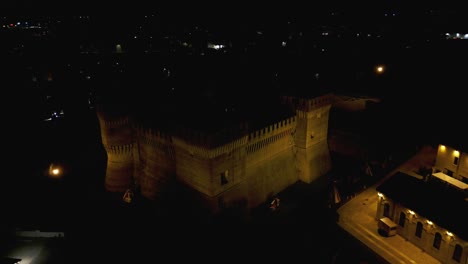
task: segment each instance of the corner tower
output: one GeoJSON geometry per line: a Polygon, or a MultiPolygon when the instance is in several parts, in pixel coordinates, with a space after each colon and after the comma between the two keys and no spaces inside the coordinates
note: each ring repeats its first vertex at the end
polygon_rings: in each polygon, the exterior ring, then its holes
{"type": "Polygon", "coordinates": [[[328,144],[328,127],[329,113],[332,103],[332,95],[326,94],[311,99],[286,97],[286,99],[296,110],[296,130],[294,136],[295,145],[294,154],[295,155],[299,179],[304,182],[309,183],[313,182],[331,170],[331,159],[328,144]]]}
{"type": "Polygon", "coordinates": [[[134,140],[132,126],[128,114],[115,112],[102,105],[96,107],[100,127],[102,143],[107,155],[107,163],[105,181],[105,190],[112,192],[124,192],[129,188],[133,187],[134,160],[133,155],[134,140]]]}

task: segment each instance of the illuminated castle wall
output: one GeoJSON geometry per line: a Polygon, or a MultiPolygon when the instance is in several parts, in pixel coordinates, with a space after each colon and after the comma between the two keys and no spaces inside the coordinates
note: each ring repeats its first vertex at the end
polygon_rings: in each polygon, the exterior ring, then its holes
{"type": "Polygon", "coordinates": [[[104,107],[98,107],[98,115],[100,123],[102,142],[108,156],[105,184],[106,189],[111,192],[123,192],[130,188],[138,188],[143,196],[152,200],[157,200],[164,196],[170,185],[181,183],[197,191],[202,200],[212,211],[239,205],[249,208],[257,206],[292,184],[299,180],[310,183],[327,173],[332,168],[327,139],[329,112],[333,97],[330,93],[309,99],[282,96],[282,101],[296,113],[282,120],[270,124],[260,129],[250,130],[247,124],[240,123],[236,128],[227,128],[217,134],[208,134],[188,129],[183,129],[174,133],[165,133],[160,130],[146,127],[138,123],[128,115],[109,113],[104,107]],[[224,139],[220,145],[212,144],[220,138],[224,139]]]}

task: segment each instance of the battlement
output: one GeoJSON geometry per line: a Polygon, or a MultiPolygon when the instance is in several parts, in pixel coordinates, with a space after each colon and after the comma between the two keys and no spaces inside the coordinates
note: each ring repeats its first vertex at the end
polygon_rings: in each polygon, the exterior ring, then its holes
{"type": "Polygon", "coordinates": [[[184,139],[178,137],[174,138],[174,144],[179,147],[186,150],[191,154],[201,158],[210,159],[217,157],[225,153],[228,153],[247,144],[248,140],[248,136],[244,136],[232,141],[222,145],[215,148],[208,148],[195,145],[189,142],[184,139]]]}
{"type": "MultiPolygon", "coordinates": [[[[249,154],[259,151],[283,138],[287,137],[291,137],[291,134],[295,131],[296,127],[296,117],[291,117],[275,123],[249,134],[249,141],[246,147],[246,153],[249,154]]],[[[288,140],[285,142],[289,142],[289,146],[293,144],[293,140],[288,140]]],[[[283,148],[279,148],[276,150],[280,150],[283,148]]]]}
{"type": "Polygon", "coordinates": [[[290,96],[282,96],[281,99],[282,103],[288,104],[294,110],[306,111],[311,111],[315,109],[317,109],[324,106],[332,104],[334,100],[334,96],[331,94],[327,94],[314,98],[301,98],[290,96]]]}
{"type": "Polygon", "coordinates": [[[145,138],[149,140],[155,140],[159,141],[172,142],[172,135],[166,132],[157,129],[142,127],[144,126],[134,125],[134,129],[135,129],[140,139],[141,138],[145,138]]]}
{"type": "Polygon", "coordinates": [[[198,130],[187,128],[179,128],[175,135],[181,138],[193,145],[195,145],[202,148],[211,149],[217,148],[224,145],[243,137],[247,134],[248,125],[242,122],[235,126],[227,127],[223,129],[213,133],[198,130]]]}
{"type": "Polygon", "coordinates": [[[268,138],[274,135],[279,134],[285,131],[286,130],[290,130],[291,128],[295,128],[296,124],[296,117],[291,117],[283,120],[270,125],[258,130],[251,133],[248,135],[249,142],[258,141],[259,141],[265,138],[268,138]]]}
{"type": "Polygon", "coordinates": [[[104,147],[107,153],[110,154],[119,156],[126,155],[132,155],[133,153],[133,144],[128,144],[124,145],[104,145],[104,147]]]}
{"type": "Polygon", "coordinates": [[[110,117],[100,116],[102,117],[98,119],[103,127],[108,129],[111,128],[115,128],[130,125],[130,118],[127,116],[108,118],[110,117]]]}

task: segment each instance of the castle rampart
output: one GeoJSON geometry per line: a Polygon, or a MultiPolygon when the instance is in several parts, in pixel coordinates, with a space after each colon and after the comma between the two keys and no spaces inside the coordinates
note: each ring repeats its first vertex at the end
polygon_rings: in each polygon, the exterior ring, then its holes
{"type": "Polygon", "coordinates": [[[128,116],[116,117],[111,118],[99,110],[98,114],[100,125],[102,142],[107,154],[107,164],[105,182],[105,186],[106,190],[114,192],[123,192],[132,185],[134,165],[133,158],[133,131],[128,116]]]}
{"type": "Polygon", "coordinates": [[[158,130],[155,130],[141,127],[136,129],[137,133],[138,146],[136,155],[135,164],[137,169],[134,176],[139,184],[143,196],[150,199],[155,200],[166,194],[165,191],[169,189],[175,178],[175,151],[172,142],[172,137],[169,135],[158,130]]]}
{"type": "Polygon", "coordinates": [[[126,115],[110,117],[99,113],[102,140],[108,156],[108,166],[106,174],[106,188],[110,191],[124,191],[128,188],[139,187],[143,196],[150,199],[158,200],[172,183],[181,183],[197,191],[213,211],[223,208],[241,204],[250,208],[258,205],[300,179],[309,183],[328,172],[331,167],[327,141],[328,121],[331,99],[328,94],[317,98],[307,99],[288,97],[281,98],[292,108],[294,115],[250,132],[247,123],[241,123],[237,126],[228,127],[215,132],[204,132],[186,128],[180,128],[171,132],[163,132],[157,129],[144,127],[140,124],[132,124],[132,119],[126,115]]]}

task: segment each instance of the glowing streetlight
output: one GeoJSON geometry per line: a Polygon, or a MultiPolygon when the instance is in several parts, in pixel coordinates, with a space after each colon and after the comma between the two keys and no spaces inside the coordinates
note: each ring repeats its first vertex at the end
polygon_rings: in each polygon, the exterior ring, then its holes
{"type": "Polygon", "coordinates": [[[385,70],[385,67],[382,65],[378,65],[375,69],[375,70],[378,74],[382,74],[385,70]]]}
{"type": "Polygon", "coordinates": [[[62,173],[62,171],[60,167],[54,164],[51,164],[49,168],[49,175],[53,177],[60,177],[62,173]]]}

